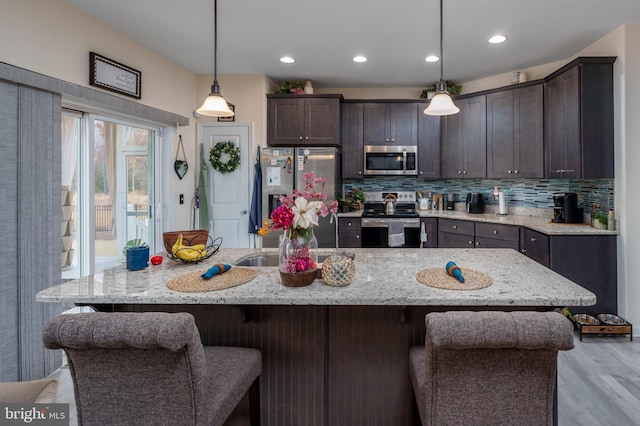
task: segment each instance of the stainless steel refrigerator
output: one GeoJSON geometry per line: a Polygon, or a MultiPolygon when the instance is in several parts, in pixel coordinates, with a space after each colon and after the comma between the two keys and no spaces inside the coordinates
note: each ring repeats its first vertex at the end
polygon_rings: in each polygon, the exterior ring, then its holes
{"type": "MultiPolygon", "coordinates": [[[[323,190],[327,194],[326,204],[340,198],[342,185],[341,178],[341,159],[339,151],[335,148],[325,147],[275,148],[269,147],[261,150],[262,180],[262,214],[263,220],[269,218],[272,211],[280,205],[279,198],[281,194],[288,195],[292,194],[293,189],[304,190],[304,183],[303,174],[312,171],[318,176],[324,176],[327,180],[323,190]]],[[[315,227],[314,232],[320,248],[331,248],[336,247],[336,220],[331,221],[331,215],[324,218],[319,218],[319,226],[315,227]]],[[[282,230],[271,230],[263,239],[263,247],[278,247],[279,239],[282,234],[282,230]]]]}

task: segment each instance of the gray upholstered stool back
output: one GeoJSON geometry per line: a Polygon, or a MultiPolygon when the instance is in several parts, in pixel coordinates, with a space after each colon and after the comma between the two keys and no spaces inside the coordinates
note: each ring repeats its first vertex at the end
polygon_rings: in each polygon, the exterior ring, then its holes
{"type": "Polygon", "coordinates": [[[44,344],[49,349],[65,349],[73,380],[79,423],[116,425],[121,424],[206,424],[210,416],[206,387],[206,370],[203,347],[193,316],[186,313],[92,313],[87,314],[61,315],[50,322],[45,328],[43,335],[44,344]]]}
{"type": "Polygon", "coordinates": [[[553,423],[553,400],[557,361],[557,351],[573,349],[573,329],[569,320],[556,312],[459,312],[431,313],[425,317],[426,331],[425,346],[412,349],[410,355],[410,369],[420,415],[424,425],[549,425],[553,423]]]}

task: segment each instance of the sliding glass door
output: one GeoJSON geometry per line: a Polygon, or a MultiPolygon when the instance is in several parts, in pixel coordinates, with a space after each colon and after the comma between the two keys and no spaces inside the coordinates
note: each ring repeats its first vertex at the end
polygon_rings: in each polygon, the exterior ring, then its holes
{"type": "MultiPolygon", "coordinates": [[[[77,161],[71,156],[66,161],[68,165],[75,164],[77,179],[70,185],[70,193],[74,194],[71,206],[74,212],[73,253],[71,262],[63,268],[63,278],[74,278],[90,274],[122,263],[125,258],[125,250],[127,246],[149,245],[153,252],[155,248],[153,211],[156,182],[154,162],[159,129],[139,124],[88,114],[80,116],[69,114],[63,117],[63,140],[65,133],[65,119],[69,120],[73,117],[79,121],[77,161]]],[[[65,159],[63,154],[63,171],[65,166],[65,159]]]]}

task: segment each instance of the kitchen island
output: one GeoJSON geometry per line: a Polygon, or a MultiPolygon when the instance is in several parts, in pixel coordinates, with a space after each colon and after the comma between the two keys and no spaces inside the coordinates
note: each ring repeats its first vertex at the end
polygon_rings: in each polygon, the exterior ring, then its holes
{"type": "Polygon", "coordinates": [[[87,277],[55,286],[38,293],[37,300],[43,302],[84,305],[91,305],[102,311],[184,311],[194,313],[204,345],[235,345],[259,348],[263,354],[263,372],[261,378],[262,421],[264,425],[410,425],[414,423],[414,399],[408,372],[408,352],[410,347],[424,343],[424,317],[428,312],[455,309],[492,310],[551,310],[556,307],[593,305],[596,300],[592,293],[514,250],[504,249],[355,249],[356,275],[353,283],[344,287],[330,287],[319,279],[307,287],[291,288],[281,285],[276,267],[255,267],[258,276],[248,283],[224,290],[202,293],[180,293],[168,289],[165,284],[174,277],[219,263],[234,263],[253,256],[276,253],[273,249],[223,249],[201,264],[187,266],[167,259],[163,264],[132,272],[121,266],[87,277]],[[451,259],[462,267],[485,272],[493,278],[492,286],[477,290],[461,291],[433,288],[416,281],[416,272],[428,268],[442,268],[451,259]]]}

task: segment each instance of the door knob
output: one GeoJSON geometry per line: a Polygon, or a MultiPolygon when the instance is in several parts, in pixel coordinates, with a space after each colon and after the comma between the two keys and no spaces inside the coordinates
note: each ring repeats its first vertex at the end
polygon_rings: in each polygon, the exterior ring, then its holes
{"type": "Polygon", "coordinates": [[[245,215],[247,214],[247,210],[245,209],[243,209],[240,213],[241,215],[245,215]]]}

